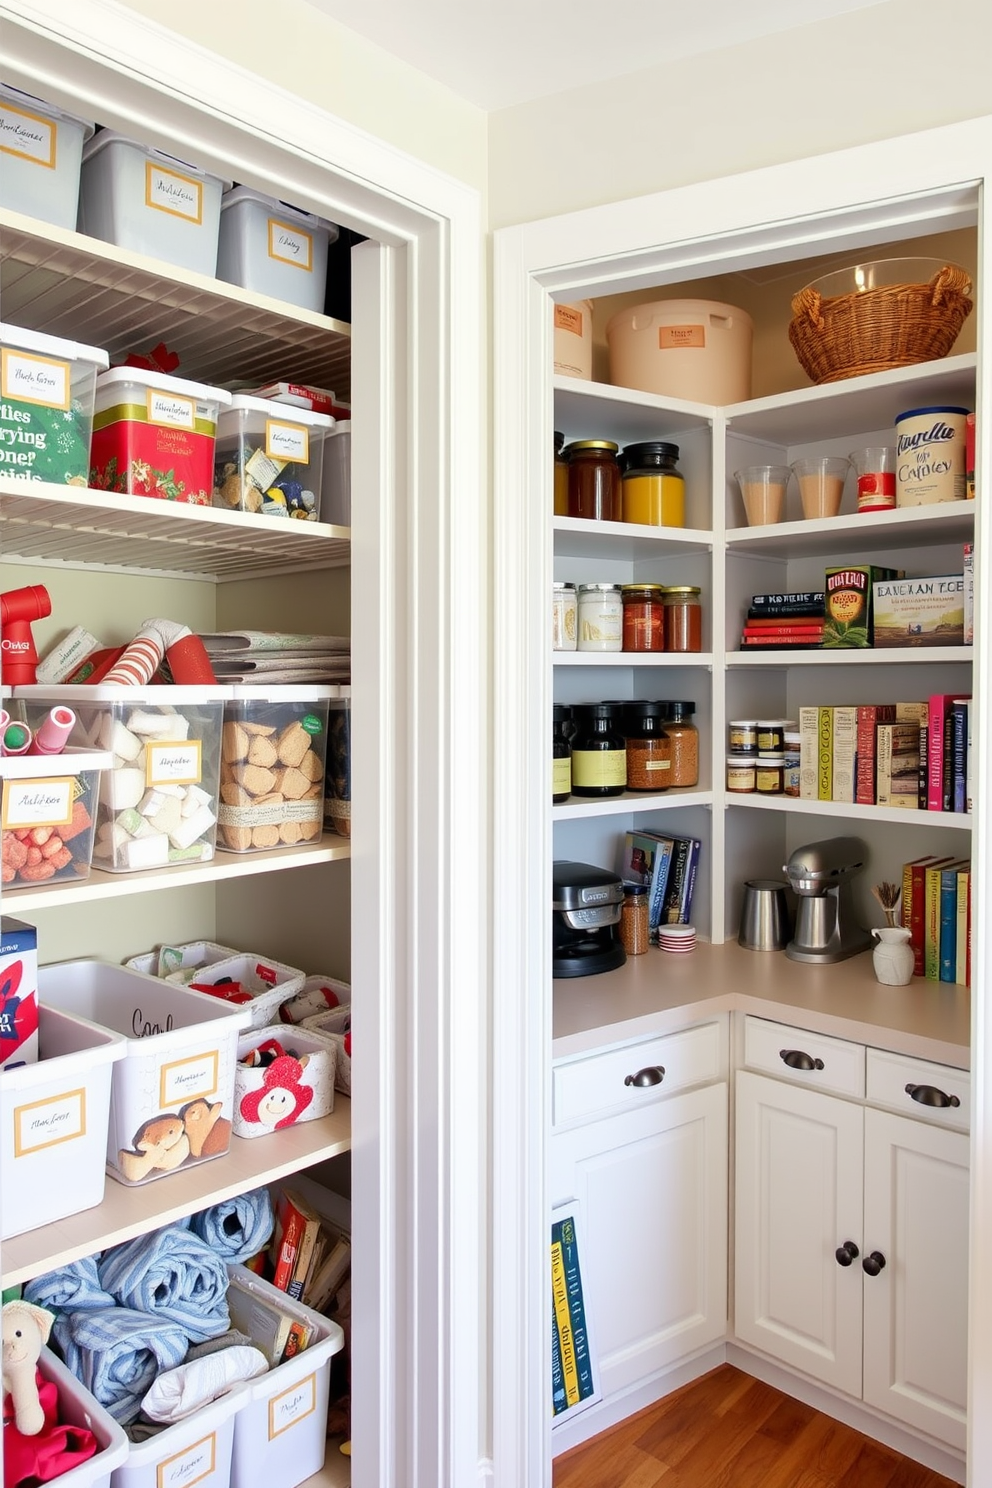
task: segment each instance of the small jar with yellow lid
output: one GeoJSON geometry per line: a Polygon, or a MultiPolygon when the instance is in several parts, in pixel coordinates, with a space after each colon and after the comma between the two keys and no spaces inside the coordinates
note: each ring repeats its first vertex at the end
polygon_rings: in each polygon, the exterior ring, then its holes
{"type": "Polygon", "coordinates": [[[702,651],[702,612],[699,587],[690,585],[668,585],[664,591],[664,613],[665,649],[678,653],[697,652],[702,651]]]}
{"type": "Polygon", "coordinates": [[[679,446],[661,441],[646,441],[626,446],[621,454],[623,509],[623,521],[645,525],[680,527],[685,525],[684,479],[677,466],[679,446]]]}
{"type": "Polygon", "coordinates": [[[621,475],[617,457],[619,446],[614,442],[603,440],[584,440],[574,442],[566,446],[563,452],[568,461],[568,517],[612,521],[621,521],[621,475]]]}

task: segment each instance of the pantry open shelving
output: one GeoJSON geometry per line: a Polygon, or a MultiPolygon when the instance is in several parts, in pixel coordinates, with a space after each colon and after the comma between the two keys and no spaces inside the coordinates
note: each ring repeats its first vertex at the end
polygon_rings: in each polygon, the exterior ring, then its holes
{"type": "Polygon", "coordinates": [[[968,664],[973,660],[973,647],[948,647],[912,648],[908,647],[856,650],[833,649],[786,652],[769,648],[770,654],[759,650],[729,654],[724,664],[730,669],[747,668],[804,667],[855,667],[939,665],[943,663],[968,664]]]}
{"type": "Polygon", "coordinates": [[[553,807],[553,820],[559,821],[618,815],[628,815],[632,812],[642,813],[663,810],[677,810],[683,807],[712,807],[714,799],[713,792],[704,790],[674,791],[656,794],[626,792],[621,796],[598,800],[594,798],[575,798],[553,807]]]}
{"type": "Polygon", "coordinates": [[[971,813],[951,812],[930,813],[912,809],[886,808],[849,802],[812,800],[744,793],[728,796],[727,807],[805,815],[843,818],[876,824],[893,823],[919,827],[926,826],[928,816],[933,826],[943,829],[970,831],[972,824],[971,813]]]}

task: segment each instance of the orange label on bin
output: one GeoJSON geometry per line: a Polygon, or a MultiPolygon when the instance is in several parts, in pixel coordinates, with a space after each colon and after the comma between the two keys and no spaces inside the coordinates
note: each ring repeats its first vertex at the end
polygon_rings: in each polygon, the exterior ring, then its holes
{"type": "Polygon", "coordinates": [[[554,316],[554,329],[562,329],[579,336],[583,335],[583,312],[567,305],[555,305],[554,316]]]}
{"type": "Polygon", "coordinates": [[[701,324],[685,325],[662,326],[659,330],[659,349],[696,348],[705,348],[706,342],[705,326],[701,324]]]}

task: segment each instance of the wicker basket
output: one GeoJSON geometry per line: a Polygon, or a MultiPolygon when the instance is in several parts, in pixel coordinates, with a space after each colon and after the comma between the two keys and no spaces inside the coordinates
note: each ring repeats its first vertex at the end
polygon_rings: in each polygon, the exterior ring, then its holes
{"type": "Polygon", "coordinates": [[[970,276],[961,268],[945,265],[926,283],[902,283],[824,298],[813,284],[802,289],[792,300],[793,318],[789,327],[789,339],[803,368],[814,383],[819,384],[919,363],[948,355],[963,324],[972,308],[970,276]]]}

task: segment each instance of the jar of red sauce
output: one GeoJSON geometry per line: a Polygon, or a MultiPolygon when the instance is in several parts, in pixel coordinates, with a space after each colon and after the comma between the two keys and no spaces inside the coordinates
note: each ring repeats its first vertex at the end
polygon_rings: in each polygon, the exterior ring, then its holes
{"type": "Polygon", "coordinates": [[[623,620],[622,625],[622,650],[626,652],[660,652],[665,650],[665,618],[664,587],[658,583],[622,585],[623,620]]]}

